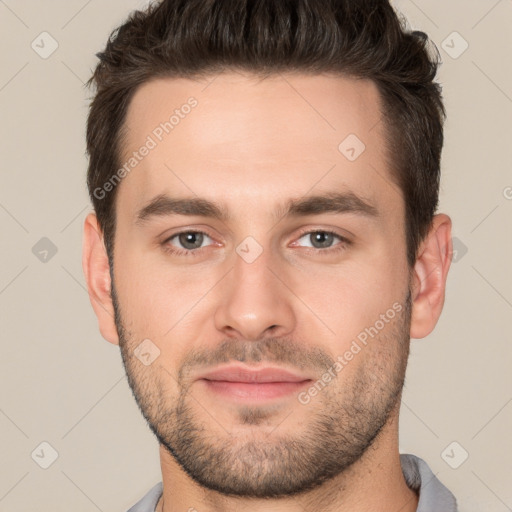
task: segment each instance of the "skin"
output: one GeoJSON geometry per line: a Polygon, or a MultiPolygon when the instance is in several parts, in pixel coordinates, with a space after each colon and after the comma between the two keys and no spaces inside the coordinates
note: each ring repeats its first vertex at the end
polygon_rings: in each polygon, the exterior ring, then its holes
{"type": "Polygon", "coordinates": [[[230,72],[204,80],[160,79],[145,84],[137,91],[129,107],[123,157],[128,158],[160,124],[192,96],[199,104],[120,182],[116,205],[117,218],[114,257],[114,300],[107,256],[95,214],[89,214],[85,222],[83,265],[89,292],[103,338],[119,345],[134,396],[159,441],[164,492],[157,511],[297,511],[321,509],[325,511],[416,510],[418,498],[407,486],[401,471],[398,448],[398,413],[410,338],[424,338],[434,329],[442,310],[451,255],[451,220],[446,214],[436,214],[412,269],[407,265],[403,195],[393,182],[386,151],[379,94],[373,82],[336,76],[287,74],[260,80],[249,74],[230,72]],[[225,361],[279,365],[318,381],[337,357],[346,353],[355,338],[397,303],[403,309],[305,406],[295,394],[274,401],[272,405],[235,403],[207,391],[195,377],[225,361]],[[274,216],[275,210],[289,200],[333,192],[352,192],[374,207],[379,215],[369,216],[354,212],[312,214],[292,217],[274,216]],[[160,193],[179,198],[202,198],[222,204],[231,217],[226,220],[190,215],[158,215],[137,223],[137,213],[160,193]],[[186,239],[170,236],[192,229],[206,233],[194,256],[173,254],[164,249],[190,249],[186,239]],[[349,161],[337,148],[349,134],[356,134],[367,148],[355,161],[349,161]],[[150,365],[143,365],[133,353],[146,338],[161,352],[150,365]],[[263,252],[250,264],[235,251],[242,244],[253,255],[256,248],[242,243],[251,235],[263,252]],[[321,247],[304,231],[327,231],[349,239],[348,245],[336,237],[321,247]]]}

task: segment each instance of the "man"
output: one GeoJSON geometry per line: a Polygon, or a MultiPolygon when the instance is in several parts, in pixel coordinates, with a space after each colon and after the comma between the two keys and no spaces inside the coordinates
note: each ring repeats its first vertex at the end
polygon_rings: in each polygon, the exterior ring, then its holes
{"type": "Polygon", "coordinates": [[[97,88],[88,119],[87,144],[90,157],[88,184],[95,211],[85,221],[83,266],[92,303],[104,338],[120,347],[129,382],[138,405],[159,442],[162,480],[129,511],[359,511],[448,512],[456,510],[455,499],[421,459],[398,452],[398,416],[411,337],[423,338],[433,330],[441,313],[452,250],[450,217],[436,213],[444,114],[440,88],[434,81],[437,63],[429,54],[424,33],[408,33],[387,1],[333,0],[165,0],[134,14],[111,36],[91,80],[97,88]]]}

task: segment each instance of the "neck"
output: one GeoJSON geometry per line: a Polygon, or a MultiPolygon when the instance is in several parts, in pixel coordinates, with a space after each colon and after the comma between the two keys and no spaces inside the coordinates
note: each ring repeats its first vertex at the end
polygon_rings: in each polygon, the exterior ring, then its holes
{"type": "Polygon", "coordinates": [[[185,510],[207,512],[232,512],[249,509],[255,512],[300,512],[320,509],[324,512],[367,512],[371,510],[399,510],[403,512],[416,512],[418,501],[418,495],[407,486],[401,468],[398,447],[398,432],[397,417],[393,417],[382,430],[374,442],[359,460],[338,476],[326,482],[319,487],[302,495],[276,499],[260,499],[226,496],[201,486],[188,476],[165,448],[160,445],[160,454],[163,482],[163,493],[155,512],[176,512],[185,510]]]}

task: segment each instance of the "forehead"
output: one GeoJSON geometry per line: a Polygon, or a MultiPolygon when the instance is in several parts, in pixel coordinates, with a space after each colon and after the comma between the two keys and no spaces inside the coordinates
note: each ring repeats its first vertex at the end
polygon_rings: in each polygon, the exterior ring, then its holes
{"type": "Polygon", "coordinates": [[[198,196],[216,200],[223,198],[234,206],[268,208],[277,201],[305,195],[309,191],[319,192],[345,189],[385,206],[396,192],[388,168],[381,118],[380,98],[376,85],[370,81],[337,76],[288,74],[273,75],[264,79],[248,74],[230,72],[199,80],[164,78],[145,83],[133,97],[126,116],[122,160],[127,172],[119,192],[118,203],[134,211],[159,194],[198,196]]]}

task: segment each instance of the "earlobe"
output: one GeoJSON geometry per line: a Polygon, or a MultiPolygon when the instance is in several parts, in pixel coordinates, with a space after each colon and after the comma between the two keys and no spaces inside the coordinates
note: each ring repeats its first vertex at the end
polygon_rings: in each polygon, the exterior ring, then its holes
{"type": "Polygon", "coordinates": [[[414,268],[412,287],[412,312],[410,337],[415,338],[422,338],[428,335],[434,328],[440,316],[444,304],[446,281],[451,262],[452,256],[451,218],[444,214],[438,214],[434,216],[430,230],[421,245],[414,268]]]}
{"type": "Polygon", "coordinates": [[[91,212],[86,218],[84,223],[83,244],[82,264],[91,304],[98,319],[99,327],[102,336],[108,341],[114,344],[119,344],[119,340],[114,318],[114,310],[110,290],[111,284],[111,280],[108,257],[104,244],[102,233],[95,214],[91,212]]]}

